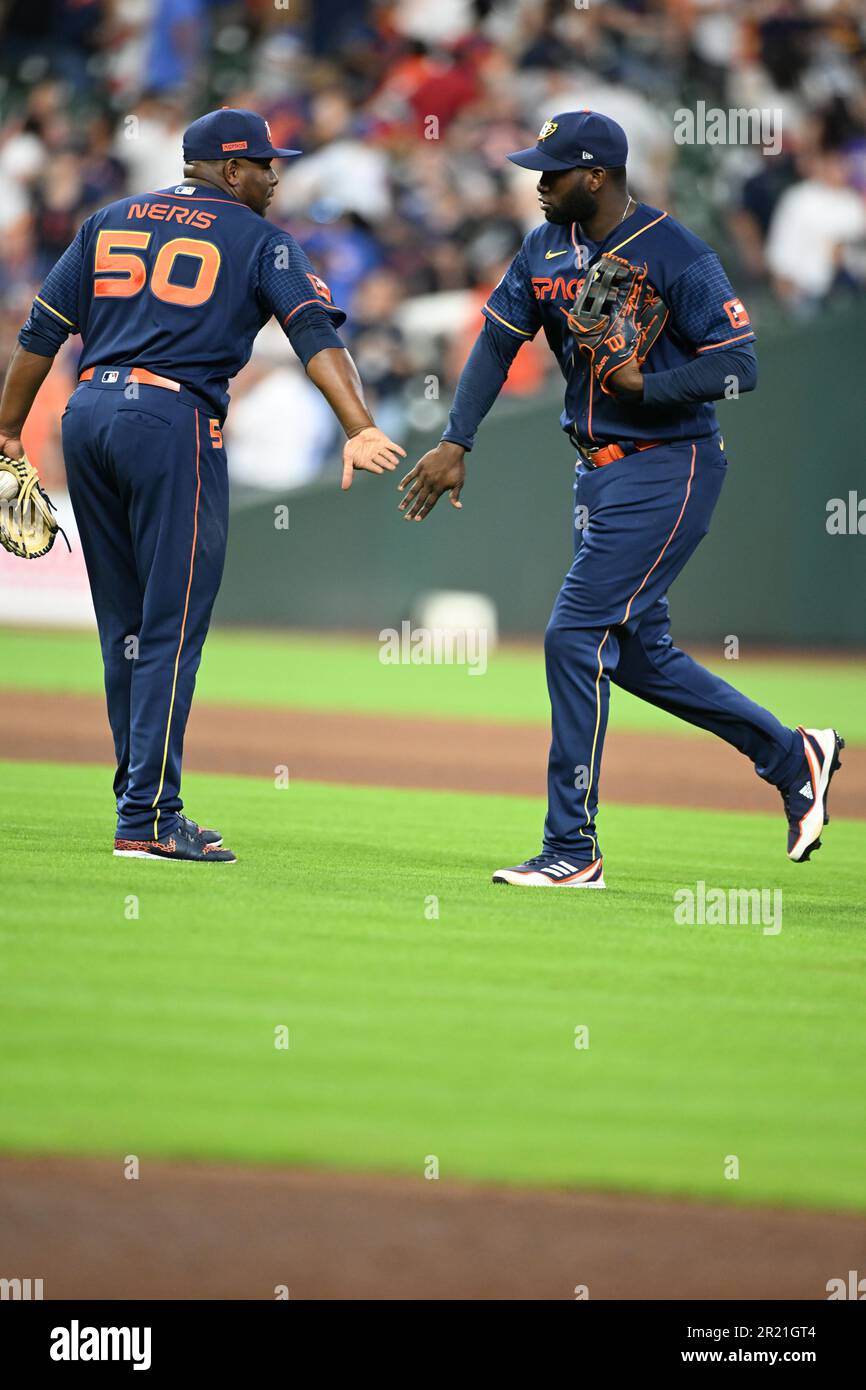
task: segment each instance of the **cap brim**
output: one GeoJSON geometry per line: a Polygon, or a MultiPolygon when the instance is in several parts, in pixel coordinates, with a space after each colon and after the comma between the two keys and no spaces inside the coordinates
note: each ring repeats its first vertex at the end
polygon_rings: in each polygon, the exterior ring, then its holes
{"type": "Polygon", "coordinates": [[[299,150],[289,149],[275,148],[270,151],[270,157],[275,158],[287,158],[301,155],[303,152],[299,150]]]}
{"type": "Polygon", "coordinates": [[[565,170],[575,167],[581,167],[546,154],[535,147],[530,148],[511,153],[506,156],[508,160],[524,168],[537,171],[554,171],[565,170]]]}

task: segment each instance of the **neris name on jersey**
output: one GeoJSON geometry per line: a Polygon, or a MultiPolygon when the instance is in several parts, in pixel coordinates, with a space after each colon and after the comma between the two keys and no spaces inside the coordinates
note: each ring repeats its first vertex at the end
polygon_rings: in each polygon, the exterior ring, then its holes
{"type": "Polygon", "coordinates": [[[175,221],[180,224],[201,229],[209,228],[219,214],[193,207],[160,202],[156,203],[147,202],[143,203],[133,202],[126,213],[127,220],[134,218],[138,220],[145,218],[168,222],[175,221]]]}

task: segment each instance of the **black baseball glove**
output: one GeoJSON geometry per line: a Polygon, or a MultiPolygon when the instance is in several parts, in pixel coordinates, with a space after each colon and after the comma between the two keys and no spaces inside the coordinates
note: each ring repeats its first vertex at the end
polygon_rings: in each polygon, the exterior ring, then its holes
{"type": "Polygon", "coordinates": [[[611,388],[611,377],[631,360],[640,368],[667,321],[669,311],[657,292],[647,281],[647,265],[636,266],[624,259],[611,254],[604,254],[588,274],[566,320],[579,348],[590,361],[590,367],[605,394],[617,394],[611,388]]]}

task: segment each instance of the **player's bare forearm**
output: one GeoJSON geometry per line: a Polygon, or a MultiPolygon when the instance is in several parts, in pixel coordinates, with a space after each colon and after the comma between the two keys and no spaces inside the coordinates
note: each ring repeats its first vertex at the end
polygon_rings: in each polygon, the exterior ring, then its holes
{"type": "Polygon", "coordinates": [[[354,471],[361,470],[380,474],[384,471],[394,471],[399,457],[405,457],[405,451],[375,426],[363,397],[361,380],[353,360],[348,352],[341,348],[325,348],[314,355],[306,365],[307,375],[329,403],[347,436],[343,452],[343,473],[341,486],[345,490],[351,486],[354,471]]]}
{"type": "Polygon", "coordinates": [[[399,506],[406,520],[419,521],[424,519],[443,493],[449,491],[451,504],[457,509],[463,508],[459,498],[465,478],[464,446],[450,441],[441,441],[438,446],[424,455],[415,466],[400,482],[398,490],[409,489],[399,506]]]}
{"type": "Polygon", "coordinates": [[[363,388],[357,368],[350,354],[346,350],[338,348],[324,348],[309,360],[306,370],[309,378],[327,400],[348,438],[363,429],[374,426],[374,422],[363,398],[363,388]]]}
{"type": "Polygon", "coordinates": [[[15,457],[21,457],[20,439],[21,433],[37,394],[53,364],[53,358],[29,352],[17,344],[7,371],[0,400],[0,449],[15,457]]]}

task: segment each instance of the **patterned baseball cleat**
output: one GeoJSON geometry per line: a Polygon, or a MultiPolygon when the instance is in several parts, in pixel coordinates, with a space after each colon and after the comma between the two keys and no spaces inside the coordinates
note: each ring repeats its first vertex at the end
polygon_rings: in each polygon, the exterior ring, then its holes
{"type": "Polygon", "coordinates": [[[181,814],[179,818],[186,831],[190,834],[200,834],[205,843],[211,844],[217,847],[221,846],[223,842],[223,838],[220,831],[204,828],[185,815],[181,814]]]}
{"type": "Polygon", "coordinates": [[[117,837],[114,843],[114,856],[182,862],[236,863],[236,856],[231,851],[204,839],[204,833],[196,828],[188,829],[189,822],[184,817],[175,829],[159,839],[149,840],[136,840],[117,837]]]}
{"type": "Polygon", "coordinates": [[[548,853],[538,855],[515,867],[500,869],[493,874],[492,883],[534,887],[557,887],[605,889],[602,856],[587,865],[579,865],[569,858],[548,853]]]}
{"type": "Polygon", "coordinates": [[[846,744],[835,729],[813,730],[798,726],[797,732],[802,736],[804,749],[803,761],[796,777],[787,790],[781,790],[788,826],[787,855],[794,862],[806,862],[813,852],[820,848],[823,826],[829,822],[828,799],[829,786],[835,772],[841,766],[839,754],[846,744]]]}

